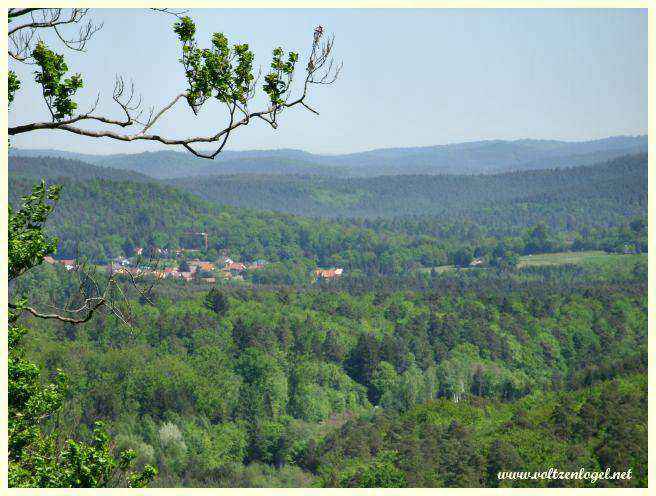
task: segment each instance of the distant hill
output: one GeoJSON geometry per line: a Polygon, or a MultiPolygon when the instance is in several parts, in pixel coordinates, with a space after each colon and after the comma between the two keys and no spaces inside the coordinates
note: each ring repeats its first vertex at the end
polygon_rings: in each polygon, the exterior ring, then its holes
{"type": "Polygon", "coordinates": [[[322,158],[330,161],[333,165],[347,167],[353,174],[362,175],[395,174],[490,173],[506,171],[582,166],[628,154],[643,153],[647,152],[647,136],[629,137],[622,136],[583,142],[571,142],[551,140],[537,140],[527,139],[511,141],[495,140],[471,142],[425,147],[379,149],[366,152],[322,158]]]}
{"type": "Polygon", "coordinates": [[[549,204],[555,209],[581,213],[586,210],[590,220],[611,213],[606,211],[611,203],[621,215],[635,214],[635,209],[646,208],[647,190],[647,154],[640,154],[621,157],[591,166],[569,168],[473,175],[403,175],[362,178],[338,178],[299,176],[264,176],[242,175],[214,177],[195,177],[167,181],[216,203],[321,217],[362,217],[366,218],[423,215],[443,216],[447,220],[457,212],[470,212],[472,216],[480,218],[492,208],[497,214],[499,208],[535,208],[549,204]],[[626,213],[625,206],[632,205],[626,213]]]}
{"type": "Polygon", "coordinates": [[[619,224],[624,219],[645,214],[647,198],[647,154],[635,154],[588,166],[473,175],[385,175],[373,177],[340,177],[309,175],[255,174],[238,174],[219,176],[204,176],[159,180],[131,171],[91,165],[78,160],[47,157],[9,157],[10,180],[23,179],[25,184],[31,184],[42,177],[54,182],[67,184],[98,180],[134,183],[161,182],[178,190],[184,190],[213,204],[321,218],[392,219],[413,216],[429,216],[448,224],[459,219],[494,226],[518,227],[532,225],[542,218],[555,228],[570,218],[591,225],[606,226],[619,224]]]}
{"type": "Polygon", "coordinates": [[[8,162],[8,172],[13,177],[30,177],[52,180],[60,178],[72,178],[78,180],[103,179],[131,181],[138,182],[153,181],[153,178],[136,172],[92,165],[77,159],[48,156],[29,157],[25,156],[10,156],[8,162]]]}
{"type": "Polygon", "coordinates": [[[424,147],[382,149],[342,155],[319,155],[297,150],[225,151],[213,161],[198,158],[189,153],[169,150],[134,154],[102,155],[79,154],[54,150],[25,150],[12,148],[9,156],[50,156],[77,159],[96,165],[134,171],[160,179],[184,178],[199,176],[242,174],[293,174],[341,177],[347,176],[364,177],[383,175],[414,174],[475,174],[519,170],[528,170],[589,165],[628,154],[647,153],[647,136],[621,136],[582,142],[525,139],[512,141],[493,140],[424,147]]]}
{"type": "Polygon", "coordinates": [[[618,158],[595,166],[480,175],[408,175],[349,178],[310,176],[243,175],[169,180],[169,185],[130,171],[108,169],[61,158],[10,158],[9,197],[13,205],[41,176],[63,185],[61,199],[48,224],[60,240],[58,256],[73,257],[78,252],[100,261],[128,252],[128,246],[181,246],[191,232],[209,232],[210,247],[230,250],[230,254],[245,260],[263,259],[292,265],[296,271],[296,260],[327,266],[335,265],[375,273],[391,273],[416,260],[428,266],[446,264],[458,243],[484,239],[523,236],[527,228],[542,223],[565,240],[577,233],[585,237],[601,228],[622,228],[635,218],[647,218],[647,156],[643,154],[618,158]],[[342,219],[318,219],[309,217],[329,217],[342,219]]]}
{"type": "MultiPolygon", "coordinates": [[[[59,238],[56,258],[86,258],[104,264],[111,258],[129,253],[137,246],[200,248],[200,242],[190,239],[189,233],[207,232],[211,251],[206,256],[213,259],[219,256],[218,250],[226,250],[229,256],[245,261],[264,259],[271,263],[267,270],[279,271],[285,266],[285,277],[304,279],[315,264],[329,267],[337,264],[350,270],[357,269],[375,273],[388,273],[399,269],[394,253],[403,252],[408,259],[420,257],[408,250],[416,244],[416,236],[401,234],[392,235],[384,229],[376,230],[330,220],[318,220],[274,212],[265,212],[210,203],[182,190],[154,182],[117,181],[105,179],[76,180],[72,178],[59,178],[57,182],[62,186],[60,199],[47,222],[47,230],[59,238]]],[[[9,175],[9,202],[18,207],[20,197],[28,192],[34,183],[34,177],[9,175]]],[[[445,253],[446,247],[441,247],[441,254],[445,253]]]]}
{"type": "Polygon", "coordinates": [[[234,152],[227,151],[213,160],[202,159],[185,152],[167,151],[146,152],[135,154],[98,155],[78,154],[53,150],[12,150],[9,156],[32,157],[40,157],[45,156],[77,159],[98,166],[122,170],[134,171],[157,179],[180,178],[192,176],[200,176],[242,173],[263,174],[311,174],[331,176],[344,176],[347,171],[342,168],[333,167],[309,160],[312,154],[293,150],[234,152]]]}

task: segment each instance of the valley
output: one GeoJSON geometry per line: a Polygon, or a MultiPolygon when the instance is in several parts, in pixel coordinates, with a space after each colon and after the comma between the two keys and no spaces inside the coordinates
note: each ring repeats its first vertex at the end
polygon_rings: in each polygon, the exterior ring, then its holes
{"type": "Polygon", "coordinates": [[[159,179],[131,156],[120,168],[108,159],[102,166],[74,158],[19,156],[10,157],[10,202],[16,207],[39,179],[62,187],[45,229],[59,240],[57,248],[41,265],[11,285],[14,298],[25,297],[38,308],[74,308],[82,303],[78,285],[91,283],[89,296],[113,279],[124,289],[109,310],[78,326],[25,316],[31,330],[27,353],[46,371],[61,367],[71,375],[71,394],[61,426],[88,425],[97,417],[108,421],[119,448],[135,449],[137,467],[158,466],[154,486],[291,486],[354,487],[373,485],[410,486],[497,486],[496,467],[538,470],[545,463],[572,469],[583,463],[631,464],[639,484],[646,480],[645,429],[646,384],[647,156],[635,154],[578,166],[479,174],[349,176],[344,174],[246,173],[159,179]]]}
{"type": "Polygon", "coordinates": [[[20,7],[7,9],[8,204],[7,237],[6,467],[2,487],[75,492],[77,488],[184,492],[189,488],[292,488],[303,494],[327,489],[379,491],[462,489],[645,489],[654,478],[648,465],[649,307],[649,115],[651,13],[648,8],[418,8],[323,8],[241,4],[236,8],[141,8],[20,7]]]}

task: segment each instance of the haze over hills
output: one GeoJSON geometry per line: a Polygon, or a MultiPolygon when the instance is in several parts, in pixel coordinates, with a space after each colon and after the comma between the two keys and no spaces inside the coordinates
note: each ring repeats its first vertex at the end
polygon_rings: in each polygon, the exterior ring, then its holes
{"type": "Polygon", "coordinates": [[[314,174],[330,176],[345,175],[345,170],[327,166],[308,160],[309,153],[292,150],[278,150],[259,152],[226,152],[212,161],[196,157],[186,152],[167,151],[146,152],[135,154],[100,155],[82,154],[56,150],[44,149],[40,150],[12,150],[9,156],[34,157],[58,157],[83,161],[89,164],[116,169],[134,171],[158,179],[170,179],[187,177],[244,173],[295,174],[314,174]]]}
{"type": "Polygon", "coordinates": [[[492,140],[423,147],[381,149],[357,153],[338,155],[320,155],[291,149],[240,151],[225,151],[213,161],[198,158],[186,152],[167,151],[147,152],[135,154],[95,155],[45,149],[10,149],[10,156],[46,156],[76,159],[99,166],[135,171],[159,179],[187,178],[193,176],[248,174],[303,174],[340,177],[409,174],[473,174],[589,165],[629,154],[647,152],[647,136],[637,136],[620,136],[581,142],[524,139],[514,141],[492,140]]]}
{"type": "Polygon", "coordinates": [[[152,177],[136,172],[94,165],[75,158],[66,158],[54,156],[41,156],[37,157],[25,156],[11,156],[8,165],[8,170],[12,178],[23,177],[35,177],[50,180],[60,178],[72,178],[78,180],[98,179],[121,180],[138,182],[155,181],[152,177]]]}
{"type": "MultiPolygon", "coordinates": [[[[63,186],[45,232],[59,237],[55,258],[81,260],[97,268],[97,274],[118,263],[138,264],[133,270],[143,271],[149,296],[129,295],[135,326],[126,326],[111,314],[96,316],[81,327],[56,324],[39,318],[33,333],[38,362],[70,367],[74,398],[89,420],[109,411],[106,421],[133,444],[168,460],[160,432],[176,432],[176,439],[190,440],[181,452],[181,464],[158,462],[163,487],[191,479],[198,485],[215,485],[217,472],[234,477],[221,484],[237,487],[266,450],[290,449],[298,441],[317,448],[299,450],[298,480],[307,485],[329,470],[352,478],[341,453],[361,453],[363,440],[375,439],[368,452],[382,445],[386,453],[406,452],[413,462],[402,469],[425,486],[438,486],[430,476],[452,470],[454,458],[469,453],[471,485],[479,484],[499,457],[498,439],[531,461],[530,470],[545,463],[545,452],[550,466],[580,465],[560,454],[569,449],[595,464],[639,467],[641,480],[647,480],[643,427],[646,424],[646,372],[647,369],[647,154],[626,155],[590,166],[469,175],[379,175],[375,177],[240,174],[159,180],[130,170],[102,167],[59,157],[10,157],[9,191],[12,204],[43,178],[63,186]],[[138,246],[149,256],[164,248],[156,272],[135,255],[138,246]],[[223,465],[200,465],[201,457],[212,460],[227,444],[236,455],[223,455],[223,465]],[[212,271],[183,269],[195,257],[210,264],[212,271]],[[219,269],[225,256],[240,262],[236,274],[219,269]],[[609,461],[595,449],[611,444],[619,461],[609,461]],[[316,219],[308,216],[363,216],[365,219],[316,219]],[[188,234],[207,233],[205,248],[188,234]],[[415,465],[414,460],[441,460],[439,466],[415,465]],[[187,463],[186,446],[202,446],[187,463]],[[189,275],[160,278],[165,272],[189,275]],[[304,216],[265,210],[289,210],[304,216]]],[[[40,308],[65,308],[81,280],[69,265],[43,263],[11,289],[40,308]]]]}
{"type": "Polygon", "coordinates": [[[649,345],[648,98],[648,22],[646,9],[332,9],[135,9],[9,8],[8,129],[8,200],[6,240],[7,478],[8,487],[227,488],[648,488],[649,345]]]}
{"type": "MultiPolygon", "coordinates": [[[[571,231],[583,225],[602,229],[621,226],[629,220],[643,215],[647,204],[647,154],[625,156],[592,166],[496,174],[424,176],[420,175],[381,176],[368,178],[343,178],[310,176],[242,175],[192,178],[160,181],[135,173],[85,164],[81,161],[39,157],[11,158],[10,163],[10,196],[14,202],[41,178],[63,185],[62,201],[52,220],[68,225],[57,232],[62,239],[99,241],[103,237],[129,234],[132,239],[158,235],[175,240],[184,230],[199,229],[221,232],[220,239],[225,241],[237,235],[242,240],[252,238],[252,233],[280,219],[317,228],[320,222],[310,218],[342,218],[344,226],[353,226],[361,221],[348,219],[364,219],[368,222],[401,222],[417,218],[430,219],[421,231],[435,235],[446,226],[458,225],[457,230],[465,229],[473,223],[493,231],[498,235],[515,235],[541,222],[557,231],[571,231]],[[228,211],[235,222],[220,229],[215,222],[224,222],[228,211]],[[79,232],[82,225],[90,227],[83,235],[79,232]],[[293,222],[287,214],[298,216],[293,222]],[[94,205],[91,211],[83,205],[94,205]]],[[[282,238],[300,239],[298,234],[287,231],[282,238]]],[[[333,224],[322,224],[325,231],[333,229],[333,224]]]]}
{"type": "MultiPolygon", "coordinates": [[[[186,179],[166,180],[168,184],[190,191],[209,201],[238,206],[320,217],[345,217],[352,218],[401,217],[411,215],[434,215],[448,217],[463,211],[474,213],[480,218],[486,217],[485,208],[498,204],[522,206],[531,210],[538,204],[550,204],[564,211],[579,212],[597,202],[616,202],[620,213],[619,205],[633,204],[637,211],[646,207],[647,181],[647,154],[637,154],[618,158],[589,166],[555,169],[471,175],[406,175],[340,178],[308,176],[244,175],[205,177],[191,177],[186,179]]],[[[594,211],[589,211],[586,217],[596,218],[594,211]]]]}

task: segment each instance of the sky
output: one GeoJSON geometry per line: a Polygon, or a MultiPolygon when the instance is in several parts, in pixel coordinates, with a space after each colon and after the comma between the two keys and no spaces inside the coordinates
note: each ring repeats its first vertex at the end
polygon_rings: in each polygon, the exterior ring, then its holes
{"type": "MultiPolygon", "coordinates": [[[[300,52],[302,69],[315,26],[320,25],[335,35],[335,58],[343,62],[343,70],[335,85],[312,87],[308,102],[320,112],[320,117],[296,107],[282,114],[277,131],[258,121],[232,135],[228,150],[295,148],[317,153],[346,153],[378,148],[434,145],[486,139],[515,139],[528,138],[578,140],[647,133],[647,15],[645,9],[519,9],[360,9],[192,9],[188,14],[196,21],[199,46],[208,46],[212,32],[222,31],[232,43],[248,43],[255,54],[255,65],[267,70],[273,46],[300,52]]],[[[101,103],[97,111],[120,119],[121,115],[111,96],[116,73],[133,82],[146,108],[160,108],[187,87],[179,60],[180,47],[172,28],[174,17],[141,9],[94,9],[88,14],[104,27],[89,42],[85,53],[65,51],[70,72],[81,72],[86,85],[76,96],[80,111],[87,111],[100,91],[101,103]]],[[[142,142],[125,143],[81,137],[60,131],[40,131],[12,137],[12,146],[19,148],[52,148],[88,153],[132,153],[165,148],[160,144],[142,142]]],[[[153,131],[175,137],[210,134],[224,126],[227,116],[219,106],[207,105],[196,118],[181,101],[153,131]]],[[[33,79],[34,67],[10,63],[24,81],[10,112],[10,125],[47,120],[48,112],[33,79]]],[[[60,43],[50,45],[63,53],[60,43]]]]}

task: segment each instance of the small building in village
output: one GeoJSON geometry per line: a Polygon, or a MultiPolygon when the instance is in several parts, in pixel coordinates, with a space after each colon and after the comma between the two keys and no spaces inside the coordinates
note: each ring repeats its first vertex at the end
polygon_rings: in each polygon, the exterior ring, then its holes
{"type": "Polygon", "coordinates": [[[208,272],[212,272],[216,268],[214,264],[208,261],[192,260],[187,263],[191,272],[195,272],[199,270],[208,272]]]}
{"type": "Polygon", "coordinates": [[[167,267],[163,269],[164,276],[174,278],[180,277],[180,273],[177,268],[173,267],[167,267]]]}
{"type": "Polygon", "coordinates": [[[239,274],[245,270],[246,270],[246,265],[240,262],[236,262],[232,261],[232,262],[226,265],[225,268],[235,275],[235,274],[239,274]]]}
{"type": "Polygon", "coordinates": [[[63,259],[58,261],[68,271],[76,269],[77,267],[76,261],[73,259],[63,259]]]}
{"type": "Polygon", "coordinates": [[[319,268],[315,270],[315,276],[319,279],[331,279],[339,277],[343,274],[343,268],[329,268],[327,269],[319,268]]]}

